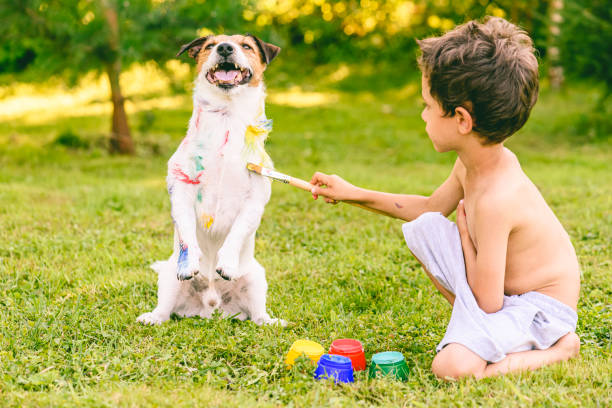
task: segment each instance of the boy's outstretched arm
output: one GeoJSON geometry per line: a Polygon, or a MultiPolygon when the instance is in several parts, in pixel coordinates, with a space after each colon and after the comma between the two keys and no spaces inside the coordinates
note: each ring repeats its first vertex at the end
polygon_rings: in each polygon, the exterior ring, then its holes
{"type": "Polygon", "coordinates": [[[505,208],[500,199],[495,202],[478,203],[471,213],[476,214],[472,224],[477,240],[477,248],[469,233],[465,209],[462,199],[457,208],[457,224],[460,235],[466,270],[466,279],[479,306],[485,313],[495,313],[503,307],[504,285],[508,239],[511,228],[507,210],[511,208],[505,208]]]}
{"type": "Polygon", "coordinates": [[[434,192],[431,196],[395,194],[363,189],[353,185],[336,175],[329,175],[318,172],[313,175],[310,183],[316,186],[312,192],[315,200],[320,195],[324,197],[326,202],[334,204],[340,201],[355,202],[365,206],[385,212],[389,216],[409,221],[413,220],[425,212],[439,212],[446,216],[452,213],[463,196],[463,189],[457,176],[458,168],[462,164],[457,160],[450,175],[434,192]]]}

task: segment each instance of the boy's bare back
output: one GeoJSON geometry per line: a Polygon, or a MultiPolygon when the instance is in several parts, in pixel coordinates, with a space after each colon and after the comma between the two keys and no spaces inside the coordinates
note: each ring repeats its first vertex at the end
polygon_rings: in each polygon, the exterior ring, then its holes
{"type": "Polygon", "coordinates": [[[537,188],[523,172],[515,155],[505,147],[501,153],[499,161],[484,174],[469,174],[459,158],[453,172],[463,189],[468,230],[477,251],[479,247],[479,237],[476,233],[476,225],[480,223],[490,230],[508,228],[509,232],[507,243],[504,283],[504,295],[513,295],[536,291],[552,297],[566,304],[576,310],[580,281],[579,267],[575,251],[565,230],[545,201],[537,188]],[[494,207],[489,211],[477,211],[481,206],[494,207]],[[496,216],[487,218],[492,213],[496,216]]]}

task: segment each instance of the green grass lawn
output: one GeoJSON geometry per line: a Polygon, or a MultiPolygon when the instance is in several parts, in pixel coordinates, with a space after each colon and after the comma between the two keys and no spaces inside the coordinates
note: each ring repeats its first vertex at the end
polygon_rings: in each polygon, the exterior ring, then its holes
{"type": "MultiPolygon", "coordinates": [[[[269,285],[268,307],[272,315],[292,322],[288,328],[260,327],[252,323],[228,320],[174,319],[157,328],[137,324],[136,317],[156,305],[156,276],[147,266],[171,254],[172,226],[164,178],[167,160],[182,138],[191,111],[188,97],[182,109],[142,112],[131,117],[140,147],[137,157],[110,157],[98,143],[108,126],[106,116],[68,117],[51,121],[6,120],[0,123],[0,406],[212,406],[448,406],[612,406],[611,336],[612,149],[607,141],[583,143],[573,120],[595,102],[596,91],[578,87],[561,94],[544,92],[527,125],[508,143],[570,234],[583,268],[578,330],[582,345],[581,358],[532,372],[479,381],[469,379],[447,383],[436,380],[429,369],[436,345],[442,337],[451,311],[404,246],[399,222],[344,205],[328,206],[301,191],[277,183],[257,234],[256,257],[266,268],[269,285]],[[312,380],[312,367],[302,360],[291,371],[284,367],[283,358],[293,340],[307,338],[327,346],[339,337],[357,338],[364,344],[367,358],[378,351],[401,350],[411,367],[409,382],[369,381],[359,372],[354,385],[340,386],[312,380]],[[87,149],[71,150],[51,141],[68,129],[91,144],[87,149]]],[[[268,104],[268,116],[275,120],[268,149],[279,170],[307,180],[315,170],[336,173],[363,187],[398,192],[428,194],[447,177],[455,156],[436,153],[424,133],[417,83],[400,91],[360,92],[336,91],[337,102],[300,108],[268,104]]]]}

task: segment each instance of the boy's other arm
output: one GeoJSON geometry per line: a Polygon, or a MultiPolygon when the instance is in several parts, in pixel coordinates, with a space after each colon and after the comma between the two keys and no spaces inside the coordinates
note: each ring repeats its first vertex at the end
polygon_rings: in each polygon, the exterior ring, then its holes
{"type": "Polygon", "coordinates": [[[457,209],[457,223],[461,239],[466,269],[467,281],[480,308],[487,313],[493,313],[499,311],[503,307],[504,285],[508,239],[511,229],[508,214],[502,203],[489,202],[485,203],[478,203],[475,209],[471,213],[475,214],[475,218],[472,223],[477,240],[478,248],[476,249],[468,230],[465,210],[462,200],[457,209]]]}
{"type": "Polygon", "coordinates": [[[355,202],[384,212],[389,216],[409,221],[413,220],[425,212],[439,212],[446,216],[452,213],[463,196],[463,189],[457,174],[460,163],[457,159],[450,176],[434,192],[431,196],[396,194],[364,189],[355,186],[347,182],[338,176],[315,173],[312,178],[311,183],[317,186],[312,192],[315,199],[320,195],[325,197],[326,202],[334,204],[339,201],[355,202]]]}

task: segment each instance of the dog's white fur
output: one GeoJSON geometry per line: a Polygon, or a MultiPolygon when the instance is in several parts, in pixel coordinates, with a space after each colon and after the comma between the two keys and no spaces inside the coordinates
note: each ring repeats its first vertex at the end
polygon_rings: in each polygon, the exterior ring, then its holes
{"type": "MultiPolygon", "coordinates": [[[[255,152],[245,153],[245,131],[261,116],[265,95],[264,83],[238,85],[226,91],[206,80],[207,72],[218,63],[219,54],[213,50],[202,64],[196,79],[193,100],[193,112],[186,137],[168,162],[167,182],[172,206],[171,213],[175,224],[174,251],[169,260],[157,262],[152,266],[158,273],[158,303],[155,309],[138,317],[138,321],[147,324],[159,324],[169,319],[172,313],[185,317],[196,316],[209,319],[217,309],[222,315],[251,320],[258,324],[283,323],[284,321],[271,318],[266,310],[267,283],[264,268],[254,259],[254,245],[255,233],[271,193],[270,180],[246,170],[246,161],[261,162],[255,152]],[[180,259],[182,243],[187,249],[186,259],[180,259]],[[181,267],[176,267],[180,260],[185,261],[181,267]]],[[[235,47],[234,61],[242,67],[253,69],[240,44],[224,40],[235,47]]]]}

